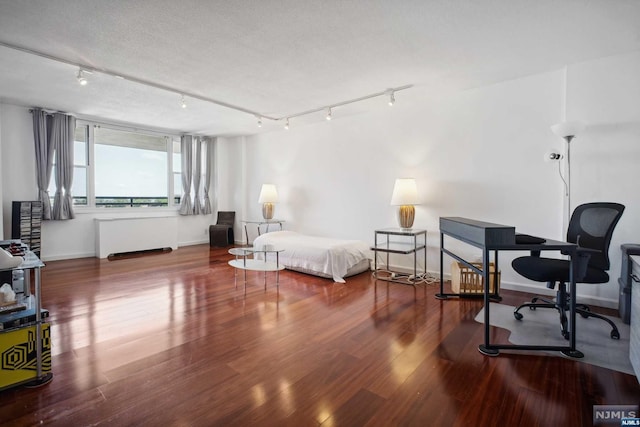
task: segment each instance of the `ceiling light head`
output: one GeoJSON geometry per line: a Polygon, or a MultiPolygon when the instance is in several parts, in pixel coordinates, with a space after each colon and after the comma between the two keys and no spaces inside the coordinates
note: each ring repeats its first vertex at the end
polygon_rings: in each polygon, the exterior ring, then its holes
{"type": "Polygon", "coordinates": [[[289,130],[289,118],[286,118],[285,124],[284,127],[285,130],[289,130]]]}
{"type": "Polygon", "coordinates": [[[78,70],[77,79],[80,85],[84,86],[87,85],[88,82],[85,76],[85,70],[84,70],[81,68],[78,70]]]}
{"type": "Polygon", "coordinates": [[[326,116],[326,120],[329,121],[332,119],[332,111],[331,107],[328,107],[327,110],[326,116]]]}
{"type": "Polygon", "coordinates": [[[391,106],[393,106],[395,102],[395,98],[394,93],[396,93],[392,90],[388,90],[387,93],[389,97],[388,105],[391,106]]]}
{"type": "Polygon", "coordinates": [[[564,156],[560,153],[555,150],[550,150],[545,153],[545,154],[544,158],[545,162],[551,162],[560,161],[564,156]]]}
{"type": "Polygon", "coordinates": [[[187,105],[185,101],[184,95],[181,95],[181,106],[183,109],[187,108],[187,105]]]}

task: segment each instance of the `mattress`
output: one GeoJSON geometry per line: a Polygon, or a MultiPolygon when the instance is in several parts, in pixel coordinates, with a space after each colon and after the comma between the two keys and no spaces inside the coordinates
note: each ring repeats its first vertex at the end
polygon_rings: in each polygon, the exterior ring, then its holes
{"type": "Polygon", "coordinates": [[[288,269],[324,277],[331,278],[336,282],[345,283],[344,278],[370,269],[370,252],[369,245],[363,241],[355,240],[346,240],[306,235],[291,231],[274,231],[257,237],[253,243],[254,248],[260,248],[270,244],[283,251],[279,253],[279,262],[288,269]]]}

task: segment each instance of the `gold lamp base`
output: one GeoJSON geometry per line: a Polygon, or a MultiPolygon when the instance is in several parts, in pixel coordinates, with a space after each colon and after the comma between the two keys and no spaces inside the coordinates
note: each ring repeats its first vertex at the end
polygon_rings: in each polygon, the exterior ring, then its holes
{"type": "Polygon", "coordinates": [[[413,225],[415,214],[415,209],[413,205],[401,205],[398,211],[398,220],[401,228],[410,229],[413,225]]]}
{"type": "Polygon", "coordinates": [[[268,203],[268,202],[263,204],[262,209],[263,218],[267,220],[271,219],[273,218],[274,210],[274,204],[272,203],[268,203]]]}

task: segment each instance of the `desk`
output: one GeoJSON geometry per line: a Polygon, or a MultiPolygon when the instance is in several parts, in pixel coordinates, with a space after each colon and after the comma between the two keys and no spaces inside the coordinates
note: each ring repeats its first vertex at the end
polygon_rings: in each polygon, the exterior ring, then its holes
{"type": "Polygon", "coordinates": [[[440,292],[435,298],[445,299],[453,294],[443,293],[443,255],[447,254],[483,276],[484,288],[484,344],[479,345],[479,352],[489,356],[497,356],[500,349],[511,350],[527,350],[560,351],[569,357],[578,358],[584,357],[583,353],[577,350],[575,345],[576,337],[576,292],[577,244],[547,239],[545,243],[529,244],[516,244],[516,237],[515,227],[478,221],[472,219],[456,217],[440,217],[440,292]],[[559,251],[570,256],[570,301],[569,328],[570,332],[569,346],[525,345],[504,345],[492,344],[490,338],[490,301],[491,295],[489,289],[489,267],[491,251],[493,251],[495,269],[499,272],[498,257],[498,251],[559,251]],[[482,270],[477,267],[444,247],[445,235],[478,248],[482,250],[482,270]]]}
{"type": "Polygon", "coordinates": [[[282,231],[284,220],[272,219],[264,219],[262,220],[243,220],[246,239],[246,244],[249,245],[249,242],[247,226],[249,224],[255,224],[257,228],[258,237],[261,233],[261,226],[266,224],[266,231],[269,232],[269,225],[274,224],[278,224],[282,231]]]}

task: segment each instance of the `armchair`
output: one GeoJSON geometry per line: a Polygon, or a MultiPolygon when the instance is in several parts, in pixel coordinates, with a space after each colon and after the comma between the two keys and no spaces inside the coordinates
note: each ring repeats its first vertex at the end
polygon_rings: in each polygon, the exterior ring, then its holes
{"type": "MultiPolygon", "coordinates": [[[[570,220],[567,232],[567,241],[578,245],[578,271],[575,283],[601,284],[609,281],[608,271],[610,267],[608,252],[612,234],[625,208],[622,204],[615,203],[587,203],[576,207],[570,220]]],[[[560,314],[561,333],[565,339],[569,339],[570,335],[567,326],[567,318],[566,313],[569,309],[570,296],[567,291],[567,282],[569,282],[570,266],[569,260],[559,259],[542,258],[538,252],[531,255],[517,258],[512,261],[512,265],[515,271],[528,279],[540,282],[547,282],[547,287],[553,289],[559,284],[555,300],[549,300],[539,296],[533,298],[531,302],[522,304],[514,310],[514,317],[518,320],[522,320],[523,316],[520,312],[521,308],[528,307],[532,310],[539,308],[555,308],[560,314]]],[[[612,339],[619,339],[620,335],[616,326],[610,319],[592,312],[588,306],[583,304],[576,304],[576,312],[585,318],[594,317],[607,322],[612,328],[610,335],[612,339]]]]}

